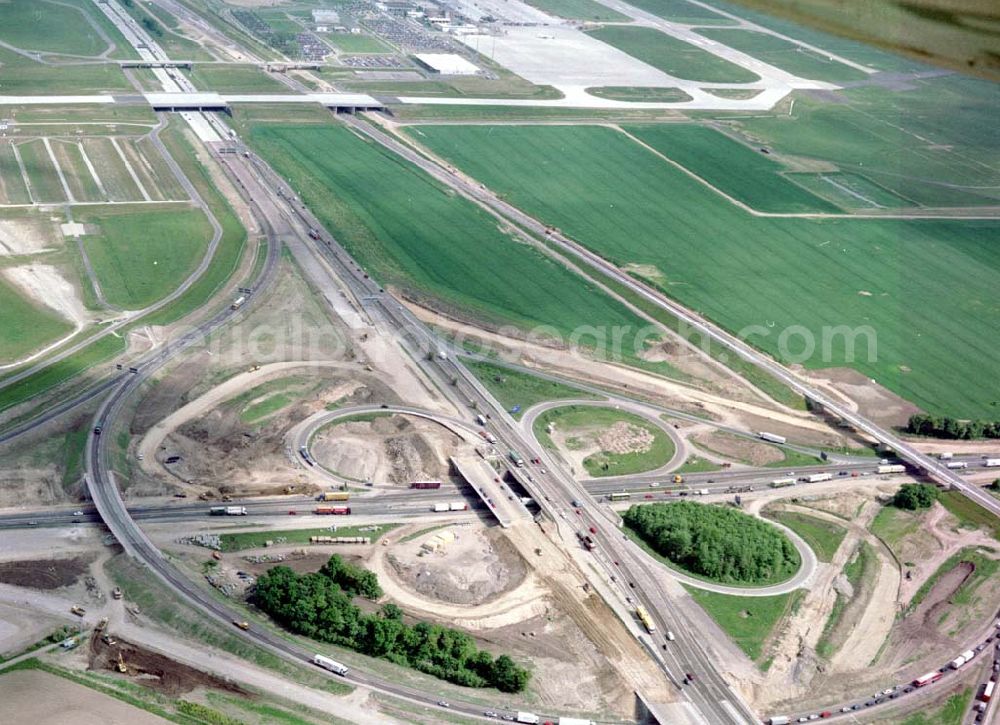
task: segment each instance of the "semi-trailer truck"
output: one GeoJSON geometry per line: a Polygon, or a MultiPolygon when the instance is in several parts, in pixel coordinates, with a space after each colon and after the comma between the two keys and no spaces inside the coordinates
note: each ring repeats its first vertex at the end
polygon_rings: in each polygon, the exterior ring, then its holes
{"type": "Polygon", "coordinates": [[[787,716],[774,716],[768,719],[768,725],[788,725],[790,722],[790,718],[787,716]]]}
{"type": "Polygon", "coordinates": [[[919,688],[928,685],[941,679],[943,675],[940,671],[934,670],[919,677],[912,681],[913,686],[919,688]]]}
{"type": "Polygon", "coordinates": [[[879,465],[875,471],[879,474],[884,474],[901,473],[905,472],[905,466],[901,464],[891,464],[889,465],[879,465]]]}
{"type": "Polygon", "coordinates": [[[528,725],[536,725],[540,722],[540,718],[534,713],[518,711],[516,715],[516,722],[528,725]]]}
{"type": "Polygon", "coordinates": [[[434,489],[432,490],[440,489],[441,485],[441,481],[418,481],[410,483],[410,489],[429,490],[434,489]]]}
{"type": "Polygon", "coordinates": [[[780,444],[784,444],[788,441],[784,436],[782,436],[764,431],[758,433],[759,438],[771,442],[780,444]]]}
{"type": "Polygon", "coordinates": [[[241,296],[235,299],[231,305],[231,310],[236,310],[243,306],[246,300],[245,296],[241,296]]]}
{"type": "Polygon", "coordinates": [[[240,506],[218,506],[216,507],[211,507],[209,513],[214,516],[243,516],[247,515],[247,511],[246,507],[240,506]]]}
{"type": "Polygon", "coordinates": [[[950,667],[956,670],[968,663],[976,654],[971,650],[967,650],[950,662],[950,667]]]}
{"type": "Polygon", "coordinates": [[[945,464],[948,469],[954,469],[952,470],[960,469],[964,469],[968,468],[968,463],[964,461],[949,461],[945,464]]]}
{"type": "Polygon", "coordinates": [[[509,459],[518,467],[522,467],[525,465],[522,457],[515,450],[511,450],[508,455],[509,459]]]}
{"type": "Polygon", "coordinates": [[[812,474],[803,478],[802,480],[808,483],[812,483],[826,481],[831,480],[833,476],[831,473],[820,473],[816,474],[812,474]]]}
{"type": "Polygon", "coordinates": [[[983,465],[986,467],[1000,467],[1000,458],[989,458],[985,459],[983,465]]]}
{"type": "Polygon", "coordinates": [[[790,486],[794,485],[796,483],[796,479],[792,478],[783,478],[771,481],[770,487],[774,488],[778,488],[790,486]]]}
{"type": "Polygon", "coordinates": [[[332,659],[317,653],[313,658],[313,663],[318,666],[335,673],[341,676],[345,676],[349,670],[346,666],[332,659]]]}
{"type": "Polygon", "coordinates": [[[988,703],[991,699],[996,685],[995,681],[991,680],[986,683],[983,693],[977,698],[984,703],[988,703]]]}
{"type": "Polygon", "coordinates": [[[351,515],[351,507],[318,507],[314,509],[314,515],[351,515]]]}
{"type": "Polygon", "coordinates": [[[327,502],[336,501],[348,501],[350,494],[347,492],[324,492],[319,498],[318,500],[327,502]]]}
{"type": "Polygon", "coordinates": [[[449,502],[447,503],[443,502],[441,503],[434,503],[432,510],[435,512],[439,512],[458,511],[467,510],[468,506],[465,502],[449,502]]]}

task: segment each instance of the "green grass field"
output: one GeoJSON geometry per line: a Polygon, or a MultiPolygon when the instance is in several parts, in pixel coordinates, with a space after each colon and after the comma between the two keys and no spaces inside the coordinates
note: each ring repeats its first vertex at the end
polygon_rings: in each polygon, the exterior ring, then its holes
{"type": "Polygon", "coordinates": [[[90,137],[82,139],[82,145],[102,182],[110,200],[115,201],[138,201],[143,199],[141,193],[118,154],[115,150],[110,139],[98,137],[90,137]]]}
{"type": "Polygon", "coordinates": [[[0,363],[7,363],[17,360],[68,333],[72,330],[72,326],[60,316],[48,308],[32,303],[15,287],[0,276],[0,363]]]}
{"type": "Polygon", "coordinates": [[[980,528],[984,530],[1000,542],[1000,520],[995,516],[957,491],[939,491],[938,501],[961,522],[962,526],[968,528],[980,528]]]}
{"type": "Polygon", "coordinates": [[[917,531],[920,525],[920,519],[917,514],[890,506],[886,505],[878,511],[869,527],[870,532],[879,538],[892,550],[898,552],[899,543],[906,537],[917,531]]]}
{"type": "Polygon", "coordinates": [[[846,534],[846,529],[831,522],[797,512],[776,510],[765,513],[767,517],[788,527],[802,538],[813,550],[819,561],[829,563],[846,534]]]}
{"type": "MultiPolygon", "coordinates": [[[[308,544],[311,536],[367,536],[374,542],[402,524],[376,524],[377,530],[369,530],[374,525],[352,525],[344,523],[346,519],[342,516],[336,517],[330,516],[331,522],[327,527],[307,529],[271,530],[255,532],[227,533],[220,535],[222,551],[231,552],[264,547],[267,540],[283,539],[290,544],[308,544]],[[330,526],[335,526],[337,530],[331,530],[330,526]]],[[[298,509],[302,513],[310,512],[313,507],[312,503],[307,507],[290,505],[290,509],[298,509]]],[[[319,505],[349,505],[349,501],[345,504],[316,504],[319,505]]]]}
{"type": "Polygon", "coordinates": [[[598,399],[594,395],[560,383],[543,379],[529,374],[481,361],[464,360],[463,364],[477,377],[495,398],[508,410],[512,410],[516,406],[520,406],[518,412],[512,414],[515,419],[520,419],[524,411],[537,403],[563,399],[598,399]]]}
{"type": "Polygon", "coordinates": [[[752,660],[759,662],[764,652],[765,645],[781,620],[793,611],[804,592],[800,589],[788,594],[765,597],[742,597],[711,592],[684,585],[688,592],[692,597],[717,623],[747,655],[752,660]]]}
{"type": "Polygon", "coordinates": [[[624,15],[593,0],[526,0],[527,3],[551,15],[558,17],[575,20],[624,22],[630,19],[624,15]]]}
{"type": "Polygon", "coordinates": [[[834,165],[839,169],[864,178],[898,196],[929,207],[996,205],[1000,199],[1000,150],[989,127],[1000,112],[1000,101],[994,84],[971,78],[951,76],[907,81],[912,90],[894,92],[875,87],[851,88],[838,92],[839,103],[830,103],[806,96],[796,96],[792,114],[767,114],[739,119],[731,127],[752,136],[756,145],[767,145],[774,151],[834,165]]]}
{"type": "Polygon", "coordinates": [[[27,204],[31,201],[11,144],[7,142],[0,142],[0,203],[17,204],[27,204]]]}
{"type": "Polygon", "coordinates": [[[622,454],[601,451],[593,454],[582,460],[587,473],[592,477],[627,475],[651,471],[664,465],[673,457],[675,450],[673,442],[662,429],[639,416],[619,410],[590,406],[568,406],[549,410],[538,416],[534,423],[534,434],[540,441],[550,440],[547,430],[550,424],[567,435],[573,436],[596,428],[605,429],[619,422],[624,422],[647,431],[654,437],[648,451],[622,454]]]}
{"type": "Polygon", "coordinates": [[[107,45],[88,21],[89,13],[85,15],[77,9],[45,0],[9,0],[0,4],[0,39],[20,49],[93,56],[105,50],[107,45]]]}
{"type": "Polygon", "coordinates": [[[817,195],[844,209],[860,209],[914,207],[916,203],[899,195],[861,175],[840,171],[829,173],[791,173],[787,178],[817,195]]]}
{"type": "Polygon", "coordinates": [[[677,469],[677,473],[691,473],[712,472],[721,470],[721,466],[698,456],[692,456],[687,459],[682,466],[677,469]]]}
{"type": "Polygon", "coordinates": [[[420,140],[520,208],[563,231],[618,265],[633,263],[658,272],[649,283],[785,362],[798,362],[809,368],[850,366],[928,410],[962,417],[993,416],[998,396],[983,389],[979,381],[1000,377],[1000,360],[993,351],[994,330],[1000,327],[1000,308],[993,290],[1000,288],[1000,222],[992,221],[764,218],[751,216],[613,129],[584,126],[451,126],[418,126],[420,140]],[[914,300],[933,300],[933,304],[914,306],[914,300]]]}
{"type": "Polygon", "coordinates": [[[691,124],[668,124],[656,126],[625,126],[624,130],[662,155],[680,164],[723,192],[758,211],[769,212],[840,212],[836,206],[802,188],[783,175],[784,167],[767,156],[707,126],[691,124]]]}
{"type": "Polygon", "coordinates": [[[373,54],[386,54],[394,52],[392,48],[374,36],[363,34],[341,33],[334,33],[325,37],[344,53],[373,54]]]}
{"type": "Polygon", "coordinates": [[[101,202],[105,200],[84,161],[80,146],[75,141],[63,141],[52,139],[50,143],[54,154],[75,201],[101,202]]]}
{"type": "Polygon", "coordinates": [[[706,8],[684,0],[636,0],[630,3],[636,7],[676,23],[715,25],[731,25],[737,22],[706,8]]]}
{"type": "Polygon", "coordinates": [[[601,98],[630,102],[657,102],[662,103],[690,101],[692,97],[679,88],[667,87],[641,87],[621,86],[589,87],[586,93],[601,98]]]}
{"type": "Polygon", "coordinates": [[[211,237],[211,229],[202,212],[192,209],[179,208],[159,211],[81,212],[76,217],[78,222],[95,225],[99,232],[84,236],[84,245],[107,301],[124,309],[141,309],[163,298],[180,285],[195,268],[204,254],[211,237]]]}
{"type": "Polygon", "coordinates": [[[17,150],[20,155],[31,189],[32,198],[36,202],[45,202],[50,203],[67,201],[66,193],[61,183],[55,166],[42,140],[36,139],[18,144],[17,150]]]}
{"type": "Polygon", "coordinates": [[[87,94],[132,89],[120,67],[116,64],[104,63],[81,65],[56,64],[45,65],[19,55],[5,48],[0,48],[0,74],[2,74],[4,95],[87,94]]]}
{"type": "Polygon", "coordinates": [[[238,65],[197,63],[192,71],[185,73],[196,87],[202,90],[233,93],[276,93],[287,92],[288,88],[255,65],[238,65]]]}
{"type": "Polygon", "coordinates": [[[655,29],[643,27],[607,26],[589,32],[593,37],[611,45],[636,58],[676,78],[707,82],[752,82],[760,79],[756,74],[707,51],[655,29]]]}
{"type": "MultiPolygon", "coordinates": [[[[562,336],[572,335],[579,325],[629,326],[632,336],[626,335],[624,345],[629,346],[643,323],[588,282],[534,248],[518,242],[499,229],[496,220],[465,199],[445,191],[422,172],[341,127],[253,125],[249,141],[282,173],[335,236],[374,278],[424,298],[432,296],[458,316],[482,318],[490,324],[514,324],[524,329],[549,324],[562,336]]],[[[584,335],[580,346],[591,346],[592,336],[584,335]]]]}
{"type": "Polygon", "coordinates": [[[865,79],[869,75],[863,71],[818,54],[774,35],[741,29],[700,29],[700,34],[748,54],[764,62],[803,78],[832,82],[845,82],[865,79]]]}

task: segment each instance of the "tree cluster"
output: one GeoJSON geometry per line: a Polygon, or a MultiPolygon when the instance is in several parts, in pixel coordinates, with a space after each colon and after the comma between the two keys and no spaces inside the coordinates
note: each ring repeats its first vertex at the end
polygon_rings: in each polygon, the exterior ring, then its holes
{"type": "Polygon", "coordinates": [[[675,502],[631,507],[624,515],[624,522],[639,534],[654,551],[687,570],[720,582],[735,583],[763,583],[794,574],[800,563],[800,557],[791,542],[778,529],[735,509],[691,502],[675,502]]]}
{"type": "Polygon", "coordinates": [[[325,642],[339,645],[421,671],[456,684],[472,687],[494,687],[505,692],[518,692],[526,688],[531,673],[504,654],[494,659],[489,652],[478,650],[472,638],[462,632],[426,622],[409,625],[403,622],[401,610],[395,604],[386,604],[376,613],[366,613],[352,603],[351,593],[382,595],[375,574],[346,564],[334,555],[320,571],[301,575],[286,566],[275,566],[257,579],[253,597],[255,605],[291,631],[325,642]]]}
{"type": "Polygon", "coordinates": [[[914,414],[909,419],[906,431],[914,434],[939,438],[952,439],[995,439],[1000,438],[1000,421],[968,420],[925,414],[914,414]]]}
{"type": "Polygon", "coordinates": [[[934,485],[923,483],[908,483],[902,485],[893,498],[890,504],[898,508],[914,511],[930,507],[938,497],[938,490],[934,485]]]}

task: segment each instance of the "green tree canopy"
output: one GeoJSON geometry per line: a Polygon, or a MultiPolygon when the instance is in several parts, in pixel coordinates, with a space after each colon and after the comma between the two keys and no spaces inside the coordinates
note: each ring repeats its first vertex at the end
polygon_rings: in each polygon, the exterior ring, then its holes
{"type": "Polygon", "coordinates": [[[909,510],[918,510],[930,507],[937,498],[938,490],[934,485],[923,483],[907,483],[902,485],[892,499],[891,504],[898,508],[909,510]]]}

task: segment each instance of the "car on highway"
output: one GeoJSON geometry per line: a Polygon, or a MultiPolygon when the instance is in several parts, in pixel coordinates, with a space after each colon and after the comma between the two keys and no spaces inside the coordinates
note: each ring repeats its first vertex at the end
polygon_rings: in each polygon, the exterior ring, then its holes
{"type": "Polygon", "coordinates": [[[449,708],[452,706],[446,701],[442,700],[437,702],[437,705],[443,708],[449,708]]]}
{"type": "Polygon", "coordinates": [[[78,511],[73,512],[73,516],[82,516],[84,515],[83,512],[78,510],[78,511]]]}
{"type": "Polygon", "coordinates": [[[28,526],[37,526],[38,524],[39,523],[35,520],[29,520],[27,523],[28,526]]]}
{"type": "Polygon", "coordinates": [[[499,717],[497,713],[493,711],[487,710],[482,714],[486,717],[495,718],[499,717]]]}
{"type": "Polygon", "coordinates": [[[93,430],[94,435],[101,435],[103,429],[102,426],[95,426],[93,430]]]}
{"type": "Polygon", "coordinates": [[[292,516],[297,515],[297,511],[295,510],[289,510],[288,513],[288,515],[292,516]]]}

